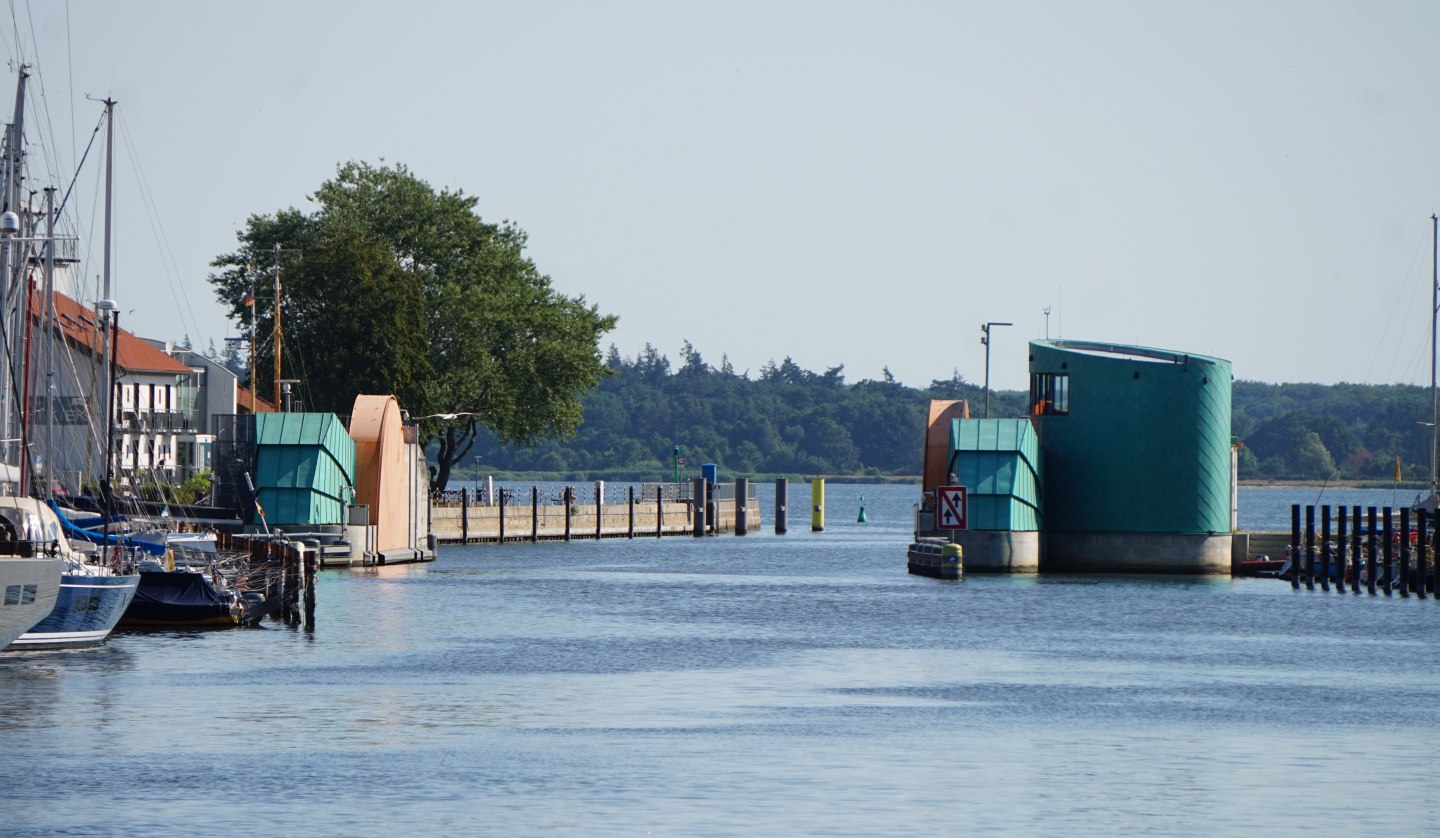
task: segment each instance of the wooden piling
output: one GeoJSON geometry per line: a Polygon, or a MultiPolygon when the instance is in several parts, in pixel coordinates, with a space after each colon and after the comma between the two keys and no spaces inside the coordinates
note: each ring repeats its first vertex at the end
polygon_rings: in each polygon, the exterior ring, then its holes
{"type": "Polygon", "coordinates": [[[1416,580],[1413,587],[1417,597],[1423,600],[1426,596],[1426,583],[1428,559],[1427,554],[1428,548],[1427,544],[1429,532],[1428,521],[1429,516],[1425,510],[1417,510],[1417,523],[1416,527],[1418,533],[1416,559],[1416,580]]]}
{"type": "Polygon", "coordinates": [[[1321,508],[1321,537],[1320,541],[1321,561],[1321,589],[1328,593],[1330,589],[1330,577],[1332,569],[1330,529],[1331,521],[1331,507],[1327,504],[1321,508]]]}
{"type": "Polygon", "coordinates": [[[787,533],[788,502],[788,478],[779,478],[776,480],[775,497],[775,533],[780,536],[787,533]]]}
{"type": "Polygon", "coordinates": [[[1400,568],[1396,581],[1398,583],[1399,593],[1402,598],[1408,598],[1410,583],[1410,537],[1410,509],[1403,506],[1400,510],[1400,549],[1399,564],[1400,568]]]}
{"type": "Polygon", "coordinates": [[[1298,589],[1300,584],[1301,560],[1302,548],[1300,522],[1300,506],[1292,503],[1291,516],[1290,575],[1293,589],[1298,589]]]}
{"type": "Polygon", "coordinates": [[[1392,510],[1389,506],[1382,509],[1383,525],[1383,555],[1384,565],[1383,574],[1384,578],[1383,585],[1383,592],[1387,597],[1393,594],[1393,577],[1394,573],[1393,566],[1393,527],[1392,510]]]}
{"type": "Polygon", "coordinates": [[[657,485],[656,490],[656,530],[655,534],[657,538],[663,538],[663,522],[664,518],[663,505],[663,486],[657,485]]]}
{"type": "Polygon", "coordinates": [[[633,539],[635,536],[635,490],[633,485],[628,487],[628,519],[627,538],[633,539]]]}
{"type": "Polygon", "coordinates": [[[1315,538],[1314,505],[1307,505],[1305,509],[1305,544],[1304,557],[1305,583],[1307,590],[1314,590],[1315,538]]]}
{"type": "Polygon", "coordinates": [[[1352,534],[1352,565],[1350,585],[1352,593],[1358,595],[1360,588],[1361,568],[1363,563],[1362,559],[1361,518],[1361,506],[1355,504],[1352,508],[1352,516],[1354,524],[1352,534]]]}
{"type": "Polygon", "coordinates": [[[702,478],[695,478],[692,484],[693,488],[692,505],[694,509],[692,520],[693,536],[702,538],[706,532],[706,481],[702,478]]]}
{"type": "Polygon", "coordinates": [[[1367,592],[1372,596],[1376,594],[1377,558],[1377,508],[1370,505],[1368,512],[1367,558],[1366,562],[1367,574],[1367,592]]]}
{"type": "Polygon", "coordinates": [[[596,481],[595,486],[595,513],[596,517],[595,532],[595,537],[597,542],[602,538],[603,532],[603,515],[604,485],[604,481],[596,481]]]}
{"type": "Polygon", "coordinates": [[[532,506],[532,530],[531,539],[532,543],[538,543],[539,539],[539,528],[538,524],[539,520],[538,487],[532,486],[531,494],[532,506]]]}
{"type": "Polygon", "coordinates": [[[562,502],[564,506],[564,540],[568,543],[571,539],[571,516],[572,488],[569,486],[565,486],[562,492],[562,502]]]}
{"type": "Polygon", "coordinates": [[[1335,510],[1339,514],[1335,524],[1335,565],[1338,572],[1335,576],[1335,593],[1345,593],[1345,567],[1349,567],[1349,544],[1346,538],[1349,534],[1348,520],[1346,520],[1345,507],[1340,507],[1335,510]]]}
{"type": "Polygon", "coordinates": [[[735,479],[735,535],[745,535],[748,531],[748,478],[741,477],[735,479]]]}
{"type": "Polygon", "coordinates": [[[281,542],[276,545],[281,557],[283,582],[282,605],[282,615],[285,622],[293,624],[300,619],[300,589],[302,578],[298,550],[288,542],[281,542]]]}
{"type": "Polygon", "coordinates": [[[469,490],[462,488],[460,493],[461,505],[461,543],[469,543],[468,530],[468,504],[469,490]]]}
{"type": "Polygon", "coordinates": [[[498,537],[499,543],[503,544],[506,539],[506,493],[503,485],[496,494],[492,496],[492,502],[498,502],[498,537]]]}
{"type": "Polygon", "coordinates": [[[313,629],[315,623],[316,597],[315,585],[318,560],[318,549],[306,549],[304,553],[303,581],[304,589],[304,625],[313,629]]]}

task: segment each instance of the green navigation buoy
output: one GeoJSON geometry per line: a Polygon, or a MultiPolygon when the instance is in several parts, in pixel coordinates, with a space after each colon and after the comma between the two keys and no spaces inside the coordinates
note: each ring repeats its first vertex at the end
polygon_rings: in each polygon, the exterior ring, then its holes
{"type": "Polygon", "coordinates": [[[864,497],[860,496],[860,505],[857,523],[866,523],[868,520],[864,503],[864,497]]]}

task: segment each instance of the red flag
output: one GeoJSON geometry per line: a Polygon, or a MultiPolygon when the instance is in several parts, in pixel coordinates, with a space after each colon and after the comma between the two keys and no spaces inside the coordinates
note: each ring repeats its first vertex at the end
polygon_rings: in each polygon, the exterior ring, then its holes
{"type": "Polygon", "coordinates": [[[252,293],[247,293],[245,297],[242,302],[242,305],[247,306],[252,306],[256,303],[254,297],[252,293]]]}

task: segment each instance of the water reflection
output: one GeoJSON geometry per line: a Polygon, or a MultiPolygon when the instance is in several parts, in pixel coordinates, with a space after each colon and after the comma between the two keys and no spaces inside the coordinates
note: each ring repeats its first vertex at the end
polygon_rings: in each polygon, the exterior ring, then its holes
{"type": "Polygon", "coordinates": [[[209,832],[237,800],[261,801],[269,830],[354,835],[407,833],[946,834],[958,831],[1015,834],[1260,834],[1343,825],[1347,834],[1417,834],[1440,812],[1423,735],[1440,727],[1439,604],[1299,591],[1268,580],[1073,576],[971,577],[955,585],[903,573],[911,488],[866,487],[870,526],[840,520],[824,533],[443,548],[436,565],[323,572],[315,630],[269,624],[263,630],[123,633],[91,652],[0,657],[0,749],[26,772],[8,772],[9,834],[209,832]],[[1355,821],[1348,802],[1366,785],[1412,805],[1380,807],[1355,821]],[[133,790],[165,788],[163,812],[133,790]]]}

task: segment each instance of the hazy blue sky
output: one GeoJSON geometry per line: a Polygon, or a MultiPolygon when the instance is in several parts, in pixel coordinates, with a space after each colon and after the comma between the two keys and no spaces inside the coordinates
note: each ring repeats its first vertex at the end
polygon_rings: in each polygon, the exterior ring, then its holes
{"type": "MultiPolygon", "coordinates": [[[[68,180],[100,109],[84,95],[116,97],[121,112],[114,295],[142,335],[210,341],[231,333],[204,277],[249,215],[298,205],[345,160],[404,162],[429,183],[474,193],[487,219],[515,219],[530,235],[530,255],[557,287],[621,317],[612,340],[629,357],[650,341],[675,361],[686,338],[714,365],[726,354],[739,371],[787,356],[817,372],[843,363],[848,381],[880,377],[886,365],[904,383],[922,386],[955,370],[978,384],[985,374],[980,322],[1014,321],[995,335],[991,382],[1006,389],[1026,387],[1026,340],[1050,335],[1166,347],[1227,357],[1241,380],[1429,382],[1430,216],[1440,201],[1440,2],[611,2],[113,2],[11,2],[3,57],[37,64],[31,137],[48,139],[54,180],[68,180]]],[[[92,166],[77,193],[84,231],[98,230],[92,166]]],[[[14,73],[0,90],[0,111],[9,112],[14,73]]]]}

